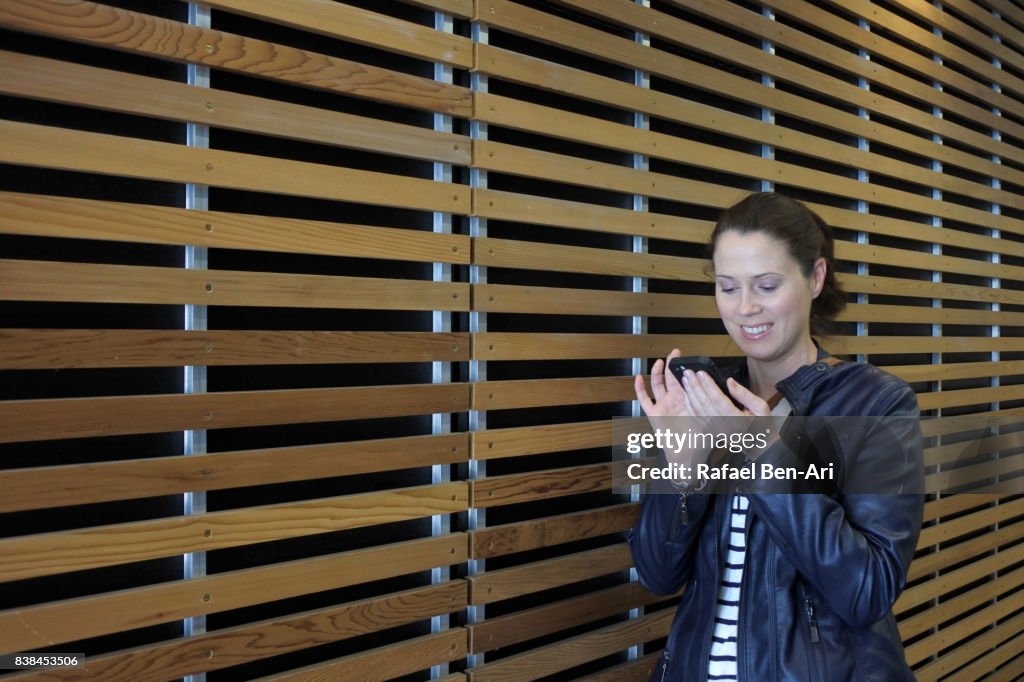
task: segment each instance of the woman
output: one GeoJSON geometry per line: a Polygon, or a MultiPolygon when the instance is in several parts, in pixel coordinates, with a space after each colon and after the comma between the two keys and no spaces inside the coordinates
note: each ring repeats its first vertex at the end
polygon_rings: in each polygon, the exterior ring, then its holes
{"type": "MultiPolygon", "coordinates": [[[[819,348],[812,337],[846,305],[834,274],[832,233],[828,226],[804,205],[777,193],[751,195],[723,213],[710,238],[709,253],[714,269],[717,307],[728,333],[746,357],[729,375],[727,389],[745,409],[737,408],[706,373],[686,372],[681,383],[666,368],[678,350],[652,366],[650,396],[641,377],[636,377],[636,396],[649,418],[790,415],[786,424],[824,417],[855,417],[864,430],[851,439],[844,433],[837,452],[844,488],[831,494],[767,494],[754,479],[738,492],[712,494],[685,481],[644,497],[640,520],[628,538],[641,584],[656,594],[673,594],[686,587],[654,679],[768,681],[912,680],[891,609],[904,585],[920,530],[923,502],[918,408],[914,393],[904,382],[865,363],[840,363],[819,348]]],[[[764,452],[795,452],[794,442],[782,436],[764,452]]]]}

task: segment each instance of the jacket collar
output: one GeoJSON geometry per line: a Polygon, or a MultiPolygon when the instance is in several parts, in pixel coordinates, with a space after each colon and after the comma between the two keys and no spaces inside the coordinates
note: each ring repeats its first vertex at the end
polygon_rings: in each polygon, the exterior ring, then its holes
{"type": "MultiPolygon", "coordinates": [[[[814,385],[828,376],[834,367],[826,363],[825,359],[832,356],[823,349],[816,339],[812,339],[817,350],[817,359],[814,363],[802,366],[787,378],[776,384],[776,388],[790,403],[793,407],[795,412],[799,413],[803,411],[804,396],[814,385]]],[[[749,386],[749,376],[746,358],[742,358],[728,373],[744,386],[749,386]]]]}

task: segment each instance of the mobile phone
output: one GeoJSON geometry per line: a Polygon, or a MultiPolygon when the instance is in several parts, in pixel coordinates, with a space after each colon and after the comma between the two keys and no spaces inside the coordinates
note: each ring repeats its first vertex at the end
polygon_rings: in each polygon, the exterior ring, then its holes
{"type": "Polygon", "coordinates": [[[712,359],[706,356],[688,356],[673,358],[669,363],[669,369],[681,384],[684,370],[689,369],[694,372],[703,371],[709,374],[724,394],[740,409],[744,409],[743,405],[734,399],[727,388],[726,381],[712,359]]]}

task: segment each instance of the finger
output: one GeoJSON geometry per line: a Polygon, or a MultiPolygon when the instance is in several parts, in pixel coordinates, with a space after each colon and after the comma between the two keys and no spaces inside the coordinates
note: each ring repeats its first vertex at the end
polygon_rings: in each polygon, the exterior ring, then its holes
{"type": "Polygon", "coordinates": [[[736,398],[746,409],[756,416],[770,416],[771,411],[766,402],[758,396],[731,377],[727,381],[727,386],[732,396],[736,398]]]}
{"type": "Polygon", "coordinates": [[[722,416],[740,414],[741,412],[719,386],[711,375],[706,372],[702,371],[697,373],[697,377],[700,385],[703,391],[709,407],[715,415],[722,416]]]}
{"type": "Polygon", "coordinates": [[[637,374],[634,381],[634,386],[638,402],[646,415],[650,416],[654,412],[655,406],[648,393],[642,376],[637,374]]]}
{"type": "Polygon", "coordinates": [[[665,370],[666,366],[665,361],[659,359],[654,364],[651,370],[651,387],[655,401],[659,400],[668,390],[666,383],[665,370]]]}
{"type": "Polygon", "coordinates": [[[667,391],[674,393],[681,393],[683,389],[681,381],[670,368],[672,358],[681,357],[682,353],[678,348],[672,350],[665,360],[663,373],[667,391]]]}

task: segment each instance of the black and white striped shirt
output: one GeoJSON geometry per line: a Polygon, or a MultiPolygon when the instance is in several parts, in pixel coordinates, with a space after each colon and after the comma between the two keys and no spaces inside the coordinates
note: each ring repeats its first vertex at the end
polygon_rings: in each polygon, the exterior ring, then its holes
{"type": "Polygon", "coordinates": [[[745,532],[747,522],[748,500],[745,496],[737,495],[733,499],[730,517],[730,532],[723,573],[720,581],[709,662],[708,673],[708,681],[737,681],[737,640],[741,586],[746,553],[745,532]]]}

